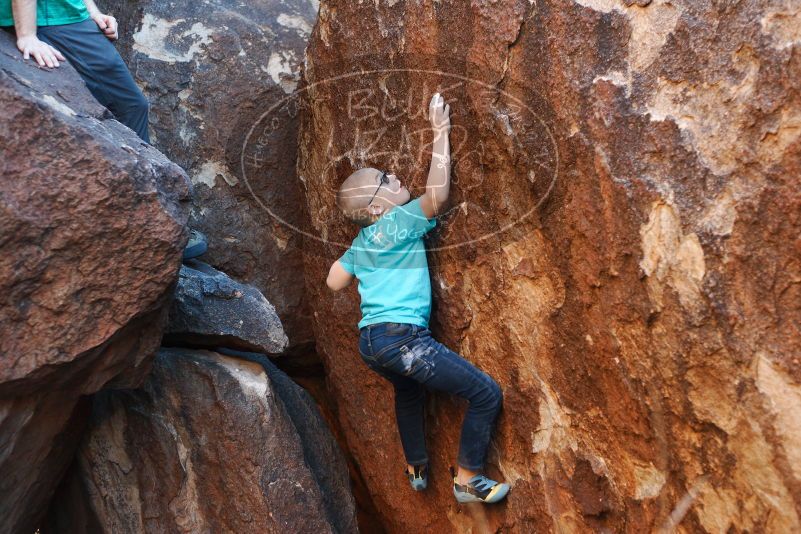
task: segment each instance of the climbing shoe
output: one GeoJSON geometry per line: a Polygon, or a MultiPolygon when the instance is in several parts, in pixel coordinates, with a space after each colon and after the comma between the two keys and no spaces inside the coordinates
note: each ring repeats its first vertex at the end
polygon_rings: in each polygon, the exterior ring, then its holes
{"type": "Polygon", "coordinates": [[[451,467],[451,472],[453,479],[453,493],[459,503],[472,503],[476,502],[487,503],[495,503],[505,498],[510,488],[509,484],[496,482],[480,474],[473,477],[464,485],[458,483],[455,471],[451,467]]]}
{"type": "Polygon", "coordinates": [[[404,471],[410,482],[412,489],[416,491],[421,491],[427,488],[428,474],[428,470],[426,465],[416,465],[413,472],[409,472],[408,466],[404,471]]]}
{"type": "Polygon", "coordinates": [[[183,252],[183,261],[199,257],[207,251],[207,239],[205,235],[196,230],[190,230],[190,234],[188,242],[183,252]]]}

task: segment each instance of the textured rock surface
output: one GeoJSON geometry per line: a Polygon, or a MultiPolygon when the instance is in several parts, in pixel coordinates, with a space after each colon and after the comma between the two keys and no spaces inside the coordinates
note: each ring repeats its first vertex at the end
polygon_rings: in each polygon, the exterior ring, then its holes
{"type": "Polygon", "coordinates": [[[119,49],[151,103],[152,143],[188,172],[195,186],[191,225],[209,237],[209,250],[202,259],[242,282],[257,286],[276,307],[293,346],[313,341],[303,287],[301,241],[289,225],[297,226],[303,215],[296,210],[301,205],[300,186],[295,174],[297,127],[296,103],[289,98],[298,81],[303,52],[317,13],[316,0],[240,2],[229,0],[178,3],[143,0],[110,0],[100,3],[117,16],[122,29],[119,49]]]}
{"type": "Polygon", "coordinates": [[[298,433],[305,460],[320,488],[328,516],[338,532],[353,532],[357,530],[352,491],[349,481],[348,467],[332,432],[318,405],[307,390],[299,385],[264,355],[223,350],[221,352],[258,363],[263,367],[275,392],[298,433]]]}
{"type": "Polygon", "coordinates": [[[270,365],[269,378],[260,364],[207,351],[164,348],[154,362],[152,373],[141,390],[104,392],[96,396],[91,423],[78,455],[79,465],[73,472],[79,480],[65,480],[64,489],[70,499],[55,499],[47,528],[53,532],[63,532],[65,526],[99,524],[105,532],[276,532],[355,532],[355,512],[343,458],[309,397],[285,377],[275,378],[282,373],[270,365]],[[85,496],[84,504],[75,501],[75,487],[85,496]],[[317,443],[302,444],[301,438],[317,438],[317,443]]]}
{"type": "Polygon", "coordinates": [[[801,506],[801,360],[801,241],[801,97],[796,88],[801,70],[801,12],[789,2],[702,3],[686,1],[545,0],[541,1],[363,3],[323,0],[308,52],[298,172],[306,184],[312,233],[333,243],[306,254],[306,281],[315,308],[315,332],[350,447],[387,526],[393,532],[438,531],[584,532],[594,530],[641,532],[678,527],[684,532],[798,531],[801,506]],[[443,217],[429,242],[435,305],[431,327],[436,337],[494,376],[504,388],[505,404],[488,469],[514,484],[508,503],[486,510],[456,507],[444,474],[455,456],[463,404],[432,396],[428,424],[434,476],[428,496],[410,495],[399,473],[403,461],[394,424],[390,387],[363,367],[357,348],[358,295],[355,286],[340,294],[329,293],[324,281],[329,266],[358,231],[336,213],[333,192],[354,167],[368,165],[396,172],[417,196],[422,191],[429,161],[426,106],[433,91],[441,90],[452,107],[453,210],[443,217]]]}
{"type": "Polygon", "coordinates": [[[23,63],[9,34],[0,31],[0,172],[0,366],[0,532],[32,532],[77,444],[87,414],[81,396],[93,393],[106,384],[129,387],[139,383],[157,349],[180,260],[188,209],[188,181],[183,171],[114,120],[92,97],[76,73],[67,64],[52,72],[23,63]]]}
{"type": "Polygon", "coordinates": [[[288,341],[274,307],[256,288],[236,282],[226,275],[199,261],[192,261],[181,267],[164,342],[172,345],[209,347],[224,346],[273,354],[279,354],[287,347],[288,341]]]}

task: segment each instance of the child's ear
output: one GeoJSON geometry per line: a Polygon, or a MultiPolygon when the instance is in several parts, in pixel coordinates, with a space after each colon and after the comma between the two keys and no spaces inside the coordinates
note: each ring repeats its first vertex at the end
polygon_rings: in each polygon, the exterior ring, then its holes
{"type": "Polygon", "coordinates": [[[368,212],[369,212],[371,216],[380,215],[382,214],[384,210],[383,206],[379,204],[373,203],[368,206],[368,212]]]}

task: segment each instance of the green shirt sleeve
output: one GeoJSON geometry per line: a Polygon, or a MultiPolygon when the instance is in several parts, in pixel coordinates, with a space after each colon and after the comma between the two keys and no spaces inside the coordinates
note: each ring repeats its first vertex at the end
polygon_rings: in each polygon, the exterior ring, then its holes
{"type": "MultiPolygon", "coordinates": [[[[89,14],[83,0],[37,0],[37,26],[52,26],[70,24],[81,22],[89,18],[89,14]]],[[[0,0],[0,26],[13,26],[14,22],[13,18],[11,0],[0,0]]]]}

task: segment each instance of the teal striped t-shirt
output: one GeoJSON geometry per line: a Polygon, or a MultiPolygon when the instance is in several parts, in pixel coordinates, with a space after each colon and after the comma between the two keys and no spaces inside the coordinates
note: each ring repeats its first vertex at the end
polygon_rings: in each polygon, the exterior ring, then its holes
{"type": "Polygon", "coordinates": [[[404,205],[394,207],[371,225],[361,229],[349,248],[339,259],[344,269],[357,277],[361,303],[362,320],[358,323],[358,328],[381,322],[409,323],[424,327],[428,326],[431,309],[431,289],[429,272],[423,236],[436,225],[436,219],[429,220],[422,211],[419,197],[404,205]]]}
{"type": "MultiPolygon", "coordinates": [[[[89,18],[89,14],[83,0],[37,0],[37,26],[49,26],[69,24],[81,22],[89,18]]],[[[0,26],[10,26],[14,25],[12,9],[12,0],[0,0],[0,26]]]]}

